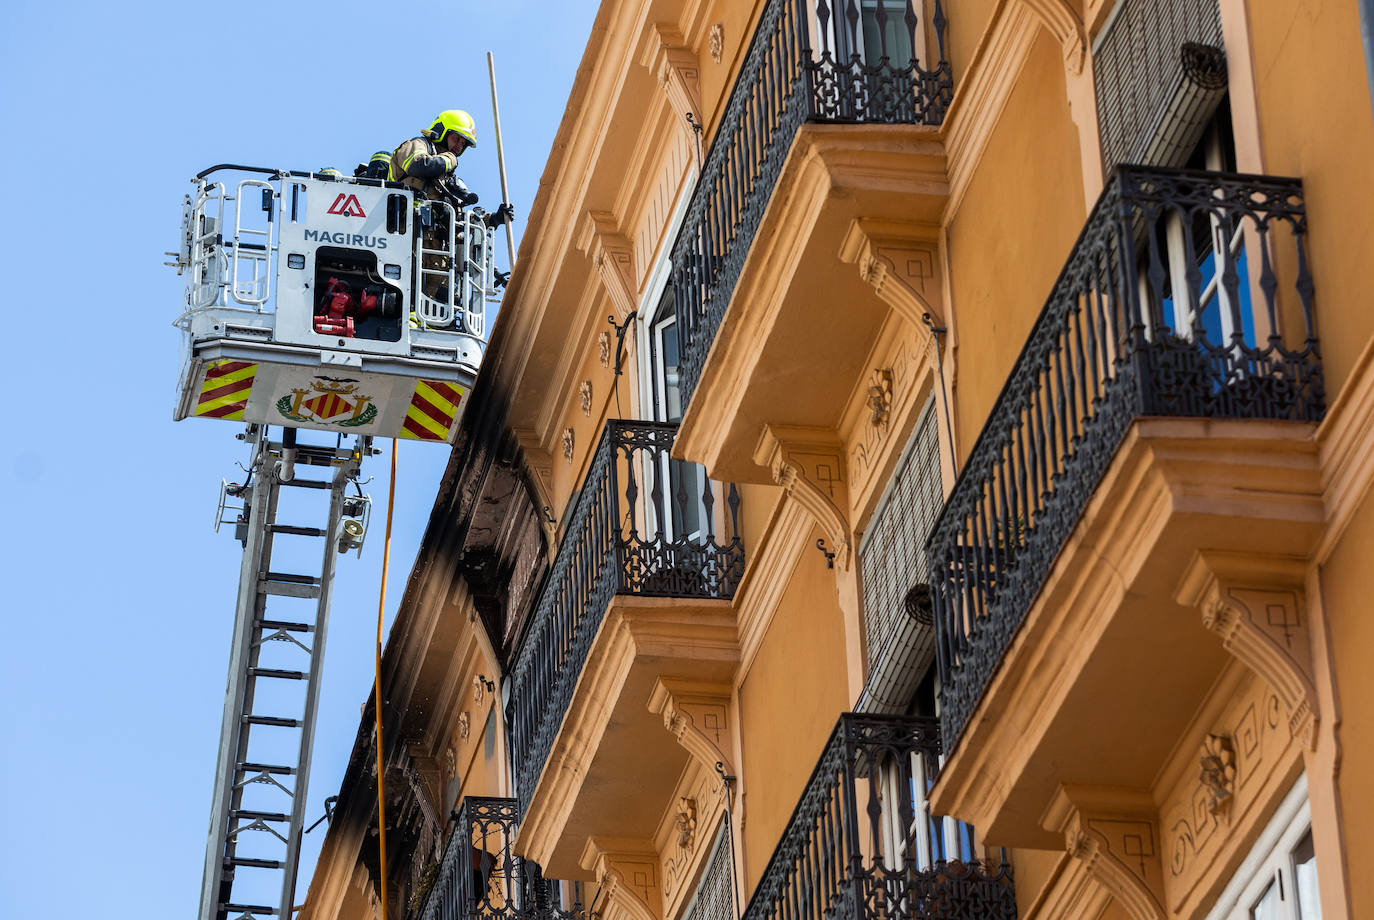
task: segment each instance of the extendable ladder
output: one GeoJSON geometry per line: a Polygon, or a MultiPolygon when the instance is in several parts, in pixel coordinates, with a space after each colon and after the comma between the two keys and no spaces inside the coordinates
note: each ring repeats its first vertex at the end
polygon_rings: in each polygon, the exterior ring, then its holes
{"type": "MultiPolygon", "coordinates": [[[[362,458],[370,452],[370,438],[355,438],[352,447],[296,444],[296,430],[284,428],[280,443],[269,440],[266,426],[252,425],[246,437],[254,449],[247,484],[235,490],[245,502],[236,527],[244,546],[198,920],[291,920],[308,789],[308,781],[333,576],[345,509],[357,515],[368,499],[347,496],[345,489],[356,480],[362,458]],[[274,546],[283,535],[318,543],[318,568],[306,573],[277,571],[273,564],[274,546]],[[314,505],[327,498],[327,519],[312,527],[301,521],[277,523],[279,504],[289,490],[315,490],[314,505]],[[328,470],[328,478],[310,478],[310,471],[328,470]]],[[[311,547],[286,555],[316,559],[311,547]]]]}

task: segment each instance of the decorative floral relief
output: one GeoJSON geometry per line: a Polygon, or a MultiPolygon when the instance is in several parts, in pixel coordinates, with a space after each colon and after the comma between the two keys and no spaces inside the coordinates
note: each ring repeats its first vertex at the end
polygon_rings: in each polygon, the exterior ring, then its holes
{"type": "Polygon", "coordinates": [[[1211,792],[1208,808],[1212,815],[1221,817],[1228,813],[1234,795],[1236,774],[1234,748],[1228,735],[1208,734],[1204,742],[1200,759],[1200,782],[1211,792]]]}
{"type": "Polygon", "coordinates": [[[562,450],[565,461],[570,464],[573,462],[575,445],[575,434],[573,428],[568,427],[563,430],[562,437],[562,450]]]}
{"type": "Polygon", "coordinates": [[[1266,688],[1230,719],[1227,732],[1208,733],[1199,754],[1200,769],[1195,782],[1184,798],[1166,812],[1173,820],[1164,822],[1169,829],[1166,845],[1167,860],[1172,877],[1190,887],[1205,864],[1199,857],[1211,849],[1213,839],[1225,838],[1235,803],[1245,800],[1260,783],[1263,766],[1271,770],[1292,739],[1283,716],[1283,706],[1276,694],[1266,688]]]}
{"type": "Polygon", "coordinates": [[[604,331],[599,334],[597,341],[599,363],[604,367],[610,368],[611,356],[611,337],[609,331],[604,331]]]}
{"type": "Polygon", "coordinates": [[[721,64],[723,53],[723,23],[716,23],[711,28],[708,35],[708,50],[713,61],[717,64],[721,64]]]}
{"type": "Polygon", "coordinates": [[[891,368],[878,368],[873,371],[865,403],[871,411],[870,423],[873,427],[885,429],[890,416],[893,399],[893,373],[891,368]]]}
{"type": "Polygon", "coordinates": [[[579,402],[581,410],[584,416],[590,416],[593,397],[593,388],[591,380],[583,380],[579,388],[579,402]]]}

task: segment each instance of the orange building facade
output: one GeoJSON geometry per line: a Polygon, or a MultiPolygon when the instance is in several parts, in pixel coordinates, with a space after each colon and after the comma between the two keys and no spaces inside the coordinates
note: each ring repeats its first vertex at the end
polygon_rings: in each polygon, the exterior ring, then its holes
{"type": "MultiPolygon", "coordinates": [[[[1374,127],[1357,4],[1291,0],[603,0],[539,189],[509,288],[383,660],[388,917],[418,920],[912,920],[954,918],[1294,919],[1374,916],[1374,886],[1357,861],[1374,843],[1374,676],[1362,658],[1374,645],[1368,574],[1374,557],[1374,323],[1364,276],[1374,245],[1374,127]]],[[[367,710],[304,910],[307,920],[371,920],[382,915],[371,708],[367,710]]]]}

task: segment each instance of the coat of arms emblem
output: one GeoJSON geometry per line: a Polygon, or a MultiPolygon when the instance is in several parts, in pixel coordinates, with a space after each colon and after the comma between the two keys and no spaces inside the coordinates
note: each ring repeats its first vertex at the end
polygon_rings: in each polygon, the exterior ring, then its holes
{"type": "Polygon", "coordinates": [[[308,389],[293,388],[290,394],[281,397],[276,404],[279,413],[291,421],[321,423],[343,427],[357,427],[374,422],[379,411],[370,396],[359,394],[357,380],[331,378],[322,376],[313,379],[308,389]]]}

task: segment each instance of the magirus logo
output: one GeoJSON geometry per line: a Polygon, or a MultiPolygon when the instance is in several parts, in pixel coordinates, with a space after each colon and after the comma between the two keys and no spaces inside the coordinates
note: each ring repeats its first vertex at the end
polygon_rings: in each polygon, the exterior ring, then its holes
{"type": "Polygon", "coordinates": [[[328,214],[341,216],[356,217],[366,217],[365,211],[354,194],[346,193],[340,193],[327,211],[328,214]]]}

